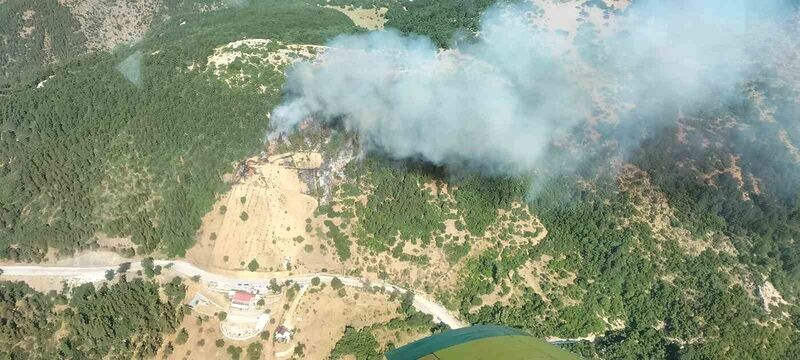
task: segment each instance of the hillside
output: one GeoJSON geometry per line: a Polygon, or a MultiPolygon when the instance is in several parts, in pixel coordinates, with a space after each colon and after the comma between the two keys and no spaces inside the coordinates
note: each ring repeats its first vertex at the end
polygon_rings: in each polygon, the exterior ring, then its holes
{"type": "MultiPolygon", "coordinates": [[[[382,71],[385,54],[399,65],[378,83],[403,90],[388,93],[409,100],[396,120],[413,119],[428,103],[414,95],[436,93],[435,77],[443,73],[481,80],[496,72],[527,85],[513,72],[550,62],[517,63],[500,56],[503,69],[492,72],[481,52],[483,35],[503,43],[482,25],[487,9],[509,10],[490,0],[172,1],[0,0],[0,257],[3,263],[51,263],[92,250],[109,250],[130,258],[181,258],[212,271],[261,275],[331,273],[396,284],[436,300],[469,324],[498,324],[519,328],[587,358],[800,359],[800,106],[798,20],[787,15],[782,39],[759,45],[760,58],[727,90],[683,100],[691,85],[641,81],[645,97],[629,96],[630,78],[616,79],[614,71],[627,67],[597,44],[567,50],[556,59],[575,62],[563,73],[545,66],[533,83],[552,84],[577,77],[581,94],[564,103],[539,105],[540,99],[573,95],[561,88],[535,89],[521,98],[550,114],[564,109],[569,116],[546,118],[545,124],[570,124],[551,132],[540,123],[499,133],[532,133],[546,141],[533,147],[528,138],[494,144],[492,132],[516,122],[469,124],[477,98],[503,120],[504,110],[490,99],[503,88],[475,89],[445,77],[454,94],[432,106],[453,110],[463,132],[450,133],[444,111],[418,118],[459,139],[437,138],[435,144],[403,143],[391,131],[430,140],[422,130],[388,124],[376,104],[393,104],[379,88],[314,84],[314,75],[356,85],[357,75],[323,77],[337,64],[358,74],[382,71]],[[323,95],[303,104],[310,113],[278,132],[280,109],[305,95],[304,80],[323,95]],[[386,51],[374,42],[394,35],[432,56],[386,51]],[[325,102],[330,99],[356,100],[358,114],[325,102]],[[407,79],[425,79],[426,92],[414,92],[407,79]],[[468,150],[435,152],[440,145],[464,144],[468,150]],[[528,152],[537,156],[532,163],[489,161],[527,157],[528,152]],[[368,29],[398,29],[368,39],[368,29]],[[347,120],[367,113],[366,122],[347,120]]],[[[6,323],[0,355],[44,358],[192,356],[193,345],[175,342],[187,327],[193,342],[203,339],[202,315],[195,326],[185,301],[186,284],[139,274],[131,279],[41,293],[19,282],[0,281],[0,323],[6,323]]],[[[300,303],[300,346],[288,357],[374,359],[390,349],[442,329],[400,299],[394,294],[321,288],[300,303]],[[356,304],[377,314],[373,320],[343,309],[356,304]]],[[[621,0],[523,1],[525,26],[554,35],[555,43],[593,44],[637,3],[621,0]]],[[[273,352],[277,323],[247,353],[260,354],[262,341],[273,352]]],[[[522,40],[505,47],[524,53],[530,46],[522,40]]],[[[281,286],[289,302],[299,287],[281,286]]]]}
{"type": "Polygon", "coordinates": [[[269,122],[266,115],[279,98],[274,90],[281,88],[281,72],[264,68],[246,88],[232,88],[206,67],[214,48],[242,37],[269,38],[290,43],[320,43],[330,36],[353,29],[350,21],[338,12],[305,5],[276,4],[253,7],[244,17],[235,10],[222,10],[206,16],[199,14],[168,20],[139,43],[110,53],[93,53],[49,68],[42,82],[20,84],[0,99],[4,120],[2,139],[2,239],[4,257],[27,261],[44,259],[50,247],[64,254],[97,246],[97,237],[128,238],[142,252],[160,251],[181,255],[191,245],[202,214],[208,211],[215,195],[227,188],[221,176],[231,170],[231,164],[256,151],[269,122]],[[269,96],[255,90],[261,85],[271,88],[269,96]],[[311,23],[308,14],[317,14],[311,23]]]}

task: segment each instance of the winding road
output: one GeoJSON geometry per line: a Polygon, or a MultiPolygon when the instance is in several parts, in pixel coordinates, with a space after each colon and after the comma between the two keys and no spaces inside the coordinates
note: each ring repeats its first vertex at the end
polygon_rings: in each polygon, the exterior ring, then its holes
{"type": "MultiPolygon", "coordinates": [[[[317,273],[297,275],[288,275],[284,273],[269,273],[235,272],[228,274],[219,274],[202,269],[189,262],[181,260],[154,260],[154,264],[168,269],[183,277],[190,278],[199,276],[201,280],[208,283],[213,282],[224,287],[234,288],[243,286],[262,287],[267,287],[273,279],[280,283],[290,280],[301,285],[308,285],[314,277],[319,277],[322,282],[328,283],[337,276],[345,286],[361,288],[365,286],[365,279],[341,275],[326,273],[317,273]]],[[[6,265],[0,266],[1,273],[0,278],[7,276],[22,276],[55,277],[70,279],[78,283],[97,282],[105,279],[105,275],[108,270],[117,270],[121,264],[100,266],[58,266],[36,265],[6,265]]],[[[442,305],[430,299],[426,295],[415,292],[413,305],[418,311],[431,315],[437,321],[445,324],[453,329],[464,327],[466,325],[452,314],[442,305]]],[[[381,287],[387,291],[393,291],[406,292],[407,290],[398,286],[382,282],[368,284],[373,287],[381,287]]],[[[141,263],[137,261],[130,261],[130,271],[136,271],[141,269],[141,263]]]]}

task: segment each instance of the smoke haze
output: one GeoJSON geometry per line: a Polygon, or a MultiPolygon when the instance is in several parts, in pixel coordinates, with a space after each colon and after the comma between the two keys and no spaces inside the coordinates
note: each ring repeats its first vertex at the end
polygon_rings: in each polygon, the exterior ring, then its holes
{"type": "Polygon", "coordinates": [[[746,79],[758,59],[751,49],[770,41],[786,9],[777,2],[758,2],[758,12],[746,1],[639,1],[615,17],[607,29],[585,23],[571,36],[532,25],[531,17],[538,10],[531,4],[502,5],[487,10],[482,17],[479,35],[474,41],[458,43],[450,50],[440,50],[426,37],[406,36],[392,30],[336,37],[327,45],[332,48],[314,62],[297,62],[287,75],[286,102],[273,111],[272,122],[277,132],[286,132],[307,118],[341,125],[357,134],[365,150],[384,152],[394,157],[419,159],[442,165],[459,165],[501,174],[518,174],[535,170],[563,142],[569,142],[589,124],[603,123],[632,135],[654,122],[675,120],[652,116],[653,120],[630,116],[633,109],[640,112],[669,105],[686,108],[710,98],[719,99],[739,94],[735,86],[746,79]]]}

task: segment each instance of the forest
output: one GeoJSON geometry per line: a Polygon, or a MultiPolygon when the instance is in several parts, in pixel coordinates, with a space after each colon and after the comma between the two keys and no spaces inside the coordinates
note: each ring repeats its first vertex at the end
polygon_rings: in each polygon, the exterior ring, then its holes
{"type": "Polygon", "coordinates": [[[138,279],[128,280],[122,274],[114,285],[103,284],[97,290],[93,284],[85,284],[72,289],[45,294],[35,291],[22,282],[0,281],[0,316],[2,320],[0,357],[10,359],[47,358],[75,359],[98,358],[152,358],[163,344],[164,336],[173,333],[185,314],[182,304],[185,286],[179,280],[162,285],[155,282],[138,279]],[[165,302],[159,294],[163,291],[169,294],[165,302]]]}
{"type": "MultiPolygon", "coordinates": [[[[645,135],[641,143],[623,159],[643,172],[630,184],[623,184],[624,174],[604,168],[606,162],[591,157],[574,171],[535,178],[499,178],[459,172],[409,161],[397,161],[374,155],[349,168],[348,181],[339,188],[339,212],[323,208],[324,215],[341,218],[358,244],[374,252],[387,252],[418,267],[426,264],[395,250],[402,241],[420,242],[424,246],[440,245],[441,223],[447,219],[462,219],[464,228],[476,237],[497,220],[496,210],[507,208],[512,201],[525,202],[549,232],[542,242],[532,247],[494,246],[474,256],[456,260],[466,263],[461,287],[439,298],[474,324],[501,324],[521,328],[538,337],[581,338],[594,333],[596,341],[578,341],[563,346],[586,357],[617,358],[745,358],[784,359],[800,357],[798,327],[797,250],[800,165],[776,138],[783,136],[799,139],[793,110],[776,113],[775,123],[761,123],[746,99],[724,106],[706,107],[690,115],[679,124],[669,124],[645,135]],[[675,211],[667,226],[687,232],[658,233],[650,218],[637,209],[636,188],[648,178],[675,211]],[[543,294],[532,289],[518,273],[523,264],[548,257],[547,270],[574,279],[565,285],[551,279],[540,279],[543,294]],[[760,288],[769,280],[788,302],[764,307],[760,288]],[[499,289],[501,295],[520,288],[523,294],[508,303],[482,303],[481,298],[499,289]],[[455,204],[432,195],[423,184],[448,182],[455,204]],[[687,251],[685,242],[710,242],[697,252],[687,251]],[[681,139],[679,126],[691,126],[690,142],[681,139]],[[532,197],[527,187],[534,179],[543,183],[532,197]],[[364,206],[350,199],[360,191],[368,197],[364,206]],[[739,127],[720,126],[717,119],[735,119],[739,127]],[[704,143],[719,144],[710,149],[704,143]]],[[[371,337],[367,330],[347,329],[342,344],[367,359],[374,355],[371,337]]],[[[456,253],[455,245],[446,240],[444,248],[456,253]]],[[[595,154],[606,156],[609,152],[600,148],[595,154]]]]}
{"type": "MultiPolygon", "coordinates": [[[[245,87],[231,87],[206,71],[186,71],[188,64],[204,64],[215,47],[240,38],[267,38],[294,43],[322,43],[328,38],[354,29],[350,20],[337,11],[288,2],[253,4],[245,11],[236,8],[175,18],[155,27],[141,43],[110,53],[89,54],[41,70],[37,78],[48,79],[40,88],[33,82],[16,84],[0,101],[0,164],[0,256],[20,261],[39,261],[51,247],[63,255],[95,247],[98,232],[113,237],[131,237],[137,252],[146,253],[158,250],[170,256],[181,255],[192,245],[201,218],[210,208],[216,194],[225,190],[222,175],[233,170],[231,164],[257,151],[268,125],[267,112],[280,100],[245,87]]],[[[283,80],[279,73],[264,77],[277,89],[283,80]]]]}
{"type": "Polygon", "coordinates": [[[59,4],[57,0],[28,0],[24,1],[11,1],[0,4],[0,38],[4,40],[0,42],[0,94],[6,92],[9,87],[18,82],[34,81],[40,68],[48,63],[69,60],[83,53],[85,38],[79,30],[79,23],[70,13],[67,8],[59,4]],[[47,47],[41,45],[45,42],[49,43],[47,47]]]}
{"type": "MultiPolygon", "coordinates": [[[[354,244],[373,253],[386,252],[412,266],[427,266],[429,258],[403,253],[403,242],[442,247],[451,264],[463,263],[462,284],[438,299],[473,324],[505,324],[541,337],[580,338],[595,334],[596,341],[577,341],[563,346],[588,358],[707,359],[711,358],[800,359],[800,247],[800,164],[780,139],[800,144],[797,107],[790,89],[756,85],[775,110],[773,122],[759,121],[755,103],[745,97],[696,109],[679,122],[668,122],[641,135],[641,141],[618,159],[641,170],[675,213],[664,226],[691,234],[689,241],[709,243],[695,252],[686,251],[683,237],[658,235],[652,223],[637,210],[633,193],[622,186],[619,173],[608,169],[604,144],[587,150],[597,156],[572,172],[543,171],[525,178],[489,176],[373,154],[348,168],[347,181],[335,190],[349,210],[318,209],[318,216],[361,220],[337,226],[328,219],[325,230],[342,262],[351,259],[354,244]],[[505,246],[502,237],[473,255],[469,240],[460,243],[438,236],[448,219],[475,238],[497,221],[497,209],[508,209],[512,202],[524,203],[549,232],[535,247],[505,246]],[[540,277],[540,290],[530,286],[519,270],[529,262],[542,262],[547,271],[569,281],[540,277]],[[788,301],[765,307],[758,292],[768,280],[788,301]],[[452,185],[452,199],[434,196],[422,186],[432,183],[452,185]],[[482,299],[497,291],[522,294],[512,301],[484,303],[482,299]],[[368,199],[362,206],[351,199],[362,194],[368,199]],[[693,129],[685,139],[677,135],[688,128],[693,129]],[[735,119],[735,123],[719,125],[720,119],[735,119]],[[538,185],[534,197],[530,192],[532,180],[538,185]]],[[[63,255],[97,247],[98,234],[132,238],[138,254],[160,253],[180,257],[193,243],[201,218],[228,185],[221,178],[236,162],[259,151],[268,125],[267,113],[280,101],[279,94],[259,94],[254,84],[233,88],[204,68],[215,47],[242,38],[269,38],[291,43],[321,44],[338,34],[359,31],[342,13],[316,6],[319,1],[263,1],[201,14],[192,12],[179,1],[166,2],[161,18],[142,41],[107,53],[87,53],[76,20],[56,1],[8,1],[0,4],[0,194],[0,257],[16,261],[41,261],[51,248],[63,255]],[[28,37],[11,36],[27,26],[22,20],[38,24],[28,37]],[[37,47],[51,33],[52,54],[37,47]],[[27,21],[20,14],[31,7],[36,11],[27,21]]],[[[40,294],[21,283],[0,282],[0,358],[25,358],[27,353],[46,358],[151,357],[183,316],[179,305],[182,285],[122,279],[117,284],[95,288],[86,284],[63,293],[40,294]]],[[[413,1],[334,0],[330,3],[388,7],[386,26],[431,37],[440,48],[473,36],[481,12],[496,1],[482,0],[413,1]]],[[[344,328],[332,356],[377,357],[391,345],[378,343],[371,328],[344,328]]],[[[399,319],[426,331],[436,331],[422,315],[401,309],[399,319]]],[[[258,83],[279,89],[284,79],[279,72],[265,70],[258,83]]],[[[675,117],[675,110],[656,114],[633,114],[641,117],[675,117]]],[[[601,135],[614,136],[610,129],[597,128],[601,135]]]]}

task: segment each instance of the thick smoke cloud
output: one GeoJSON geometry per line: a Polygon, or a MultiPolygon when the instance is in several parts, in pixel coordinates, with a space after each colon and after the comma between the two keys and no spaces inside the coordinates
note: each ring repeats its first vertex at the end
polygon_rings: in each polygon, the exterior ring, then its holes
{"type": "Polygon", "coordinates": [[[757,11],[745,0],[701,0],[693,1],[653,1],[636,3],[614,19],[612,27],[605,30],[583,25],[574,38],[532,26],[531,15],[536,9],[530,4],[503,5],[488,10],[482,17],[479,35],[474,42],[456,44],[452,50],[438,50],[427,37],[405,36],[393,30],[337,37],[328,44],[332,48],[314,62],[299,62],[288,72],[285,103],[273,111],[273,125],[278,132],[288,131],[308,117],[341,125],[358,134],[365,150],[379,150],[397,158],[414,158],[444,165],[459,165],[512,175],[537,169],[560,142],[594,123],[605,122],[619,129],[639,128],[642,117],[626,116],[633,109],[644,111],[667,104],[689,106],[710,97],[734,96],[736,84],[744,80],[755,61],[751,48],[770,40],[777,15],[786,10],[776,2],[759,1],[757,11]],[[617,116],[606,118],[597,117],[604,102],[616,104],[617,116]]]}

